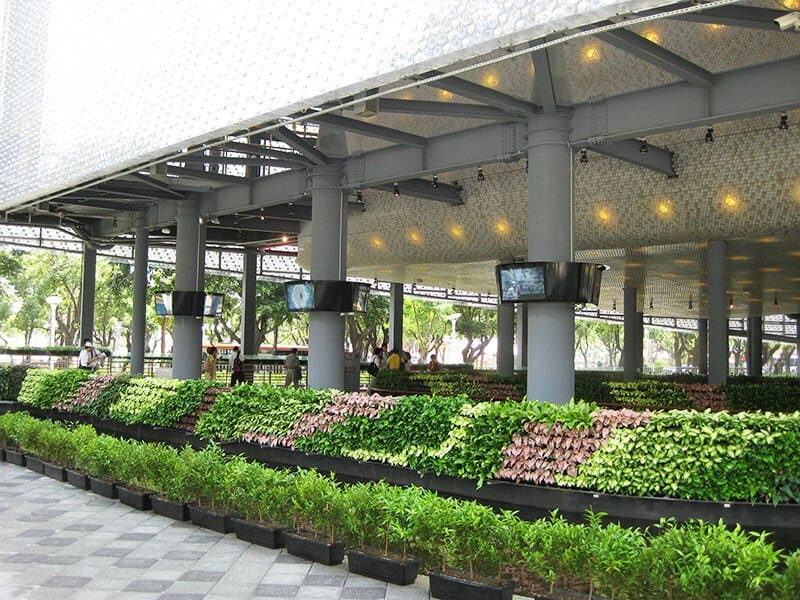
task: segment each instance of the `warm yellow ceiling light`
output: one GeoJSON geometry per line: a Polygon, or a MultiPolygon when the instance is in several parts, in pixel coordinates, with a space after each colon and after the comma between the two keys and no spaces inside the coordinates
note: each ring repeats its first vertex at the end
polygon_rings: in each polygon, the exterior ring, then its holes
{"type": "Polygon", "coordinates": [[[776,243],[780,241],[779,237],[773,236],[762,236],[764,237],[757,238],[756,241],[760,243],[776,243]]]}
{"type": "Polygon", "coordinates": [[[737,282],[741,285],[751,285],[753,284],[753,280],[745,279],[744,279],[737,282]]]}
{"type": "Polygon", "coordinates": [[[417,230],[412,229],[408,231],[408,239],[414,244],[418,245],[422,243],[423,238],[421,233],[417,230]]]}
{"type": "Polygon", "coordinates": [[[449,234],[453,239],[460,240],[464,238],[464,230],[462,226],[458,224],[454,224],[449,227],[449,234]]]}
{"type": "Polygon", "coordinates": [[[795,186],[794,193],[794,197],[795,201],[800,202],[800,182],[798,182],[795,186]]]}
{"type": "Polygon", "coordinates": [[[606,224],[610,223],[613,219],[613,215],[609,208],[603,207],[599,207],[596,212],[596,217],[599,222],[606,224]]]}
{"type": "Polygon", "coordinates": [[[658,201],[656,205],[656,211],[659,216],[663,218],[667,218],[671,216],[673,212],[673,206],[671,201],[667,199],[663,199],[658,201]]]}
{"type": "Polygon", "coordinates": [[[734,255],[729,257],[731,261],[742,262],[750,260],[750,257],[749,257],[745,255],[734,255]]]}
{"type": "Polygon", "coordinates": [[[483,83],[488,87],[495,88],[499,85],[500,81],[499,75],[493,72],[490,72],[485,75],[483,79],[483,83]]]}
{"type": "Polygon", "coordinates": [[[788,255],[796,257],[800,257],[800,251],[790,251],[789,250],[788,255]]]}
{"type": "Polygon", "coordinates": [[[800,0],[778,0],[782,5],[791,10],[796,10],[800,9],[800,0]]]}
{"type": "Polygon", "coordinates": [[[676,259],[672,261],[672,262],[677,265],[690,265],[694,262],[688,259],[676,259]]]}
{"type": "Polygon", "coordinates": [[[414,95],[412,91],[408,90],[406,90],[400,93],[400,99],[405,100],[410,100],[414,99],[414,95]]]}
{"type": "Polygon", "coordinates": [[[762,272],[769,273],[776,273],[781,271],[782,269],[779,267],[763,267],[759,270],[762,272]]]}
{"type": "Polygon", "coordinates": [[[374,236],[371,241],[373,246],[377,249],[382,249],[384,246],[384,242],[380,237],[374,236]]]}
{"type": "Polygon", "coordinates": [[[510,233],[510,225],[508,221],[504,219],[498,219],[495,224],[495,231],[500,235],[505,236],[510,233]]]}
{"type": "Polygon", "coordinates": [[[709,30],[713,31],[717,31],[721,30],[725,28],[725,25],[713,23],[706,26],[709,30]]]}
{"type": "Polygon", "coordinates": [[[723,205],[726,210],[730,211],[734,211],[738,209],[740,205],[740,200],[737,195],[731,193],[727,193],[723,198],[723,205]]]}
{"type": "Polygon", "coordinates": [[[453,93],[447,90],[438,90],[437,94],[439,99],[445,101],[449,101],[453,99],[454,95],[453,93]]]}
{"type": "Polygon", "coordinates": [[[590,44],[589,46],[584,47],[582,54],[584,60],[588,62],[600,60],[601,54],[599,48],[590,44]]]}
{"type": "Polygon", "coordinates": [[[660,44],[660,38],[659,34],[655,31],[650,30],[644,33],[642,37],[655,44],[660,44]]]}

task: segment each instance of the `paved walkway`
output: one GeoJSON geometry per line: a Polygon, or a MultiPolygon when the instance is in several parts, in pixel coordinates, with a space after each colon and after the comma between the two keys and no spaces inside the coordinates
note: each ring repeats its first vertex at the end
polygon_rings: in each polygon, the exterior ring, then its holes
{"type": "Polygon", "coordinates": [[[141,512],[120,503],[36,474],[27,469],[0,461],[0,599],[147,600],[236,600],[254,598],[423,600],[429,598],[427,578],[420,577],[414,585],[402,587],[351,574],[344,565],[331,567],[307,562],[279,550],[271,550],[238,540],[234,534],[224,535],[157,515],[150,511],[141,512]]]}

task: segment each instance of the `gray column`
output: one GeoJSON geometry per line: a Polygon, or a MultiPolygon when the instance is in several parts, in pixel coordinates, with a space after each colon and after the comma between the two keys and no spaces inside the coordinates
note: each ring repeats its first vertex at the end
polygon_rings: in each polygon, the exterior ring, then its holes
{"type": "Polygon", "coordinates": [[[747,367],[748,375],[758,377],[762,376],[763,366],[762,343],[762,320],[760,316],[747,317],[747,367]]]}
{"type": "Polygon", "coordinates": [[[644,313],[640,312],[637,312],[636,325],[637,336],[636,357],[636,369],[637,373],[642,373],[644,365],[644,313]]]}
{"type": "Polygon", "coordinates": [[[90,246],[84,242],[80,299],[80,344],[84,338],[92,338],[94,333],[95,288],[96,286],[96,269],[97,253],[96,248],[90,246]]]}
{"type": "Polygon", "coordinates": [[[146,309],[149,241],[149,231],[143,215],[137,217],[137,225],[135,234],[133,292],[133,314],[131,330],[131,361],[130,372],[135,375],[143,373],[146,345],[146,309]]]}
{"type": "MultiPolygon", "coordinates": [[[[182,291],[202,291],[204,287],[205,227],[199,223],[199,216],[196,198],[180,202],[177,206],[176,270],[175,289],[182,291]]],[[[173,377],[180,379],[196,379],[201,375],[202,355],[202,318],[190,316],[174,316],[173,341],[173,377]]]]}
{"type": "MultiPolygon", "coordinates": [[[[563,115],[533,115],[529,118],[528,221],[528,259],[534,261],[571,261],[573,257],[572,202],[572,154],[567,142],[569,130],[569,118],[563,115]]],[[[574,395],[574,307],[572,303],[531,303],[527,305],[529,321],[530,337],[527,351],[528,355],[527,395],[529,399],[561,404],[567,403],[574,395]]]]}
{"type": "Polygon", "coordinates": [[[637,289],[634,287],[623,287],[624,323],[624,336],[623,361],[624,381],[631,381],[635,379],[637,366],[638,335],[637,316],[638,318],[637,303],[637,289]]]}
{"type": "Polygon", "coordinates": [[[726,383],[728,372],[728,300],[726,292],[727,286],[726,257],[726,246],[724,241],[710,241],[708,247],[708,328],[709,364],[708,383],[715,385],[720,385],[726,383]]]}
{"type": "Polygon", "coordinates": [[[796,376],[800,379],[800,315],[791,315],[796,321],[796,347],[795,351],[796,365],[796,376]]]}
{"type": "Polygon", "coordinates": [[[497,370],[499,375],[504,376],[509,376],[513,374],[514,364],[514,304],[501,304],[498,297],[497,318],[497,370]]]}
{"type": "Polygon", "coordinates": [[[696,345],[696,359],[700,375],[701,374],[708,374],[708,319],[698,319],[698,331],[696,345]]]}
{"type": "MultiPolygon", "coordinates": [[[[404,298],[403,283],[390,283],[390,289],[389,312],[389,342],[388,346],[389,350],[394,348],[403,349],[403,316],[404,298]]],[[[428,357],[422,357],[423,361],[426,362],[428,357]]]]}
{"type": "MultiPolygon", "coordinates": [[[[346,198],[339,188],[341,177],[340,166],[320,166],[313,169],[312,206],[312,225],[311,274],[313,280],[345,280],[346,257],[347,215],[346,198]]],[[[309,320],[309,339],[308,376],[309,387],[316,389],[335,388],[344,389],[344,319],[339,314],[331,312],[311,312],[309,320]]]]}
{"type": "Polygon", "coordinates": [[[257,250],[248,248],[244,250],[243,265],[241,318],[240,329],[241,349],[245,357],[259,354],[259,350],[256,344],[256,307],[257,265],[259,257],[257,250]]]}
{"type": "Polygon", "coordinates": [[[523,370],[527,368],[528,326],[528,317],[527,306],[524,304],[520,304],[515,307],[515,331],[516,353],[514,357],[514,368],[517,370],[523,370]]]}

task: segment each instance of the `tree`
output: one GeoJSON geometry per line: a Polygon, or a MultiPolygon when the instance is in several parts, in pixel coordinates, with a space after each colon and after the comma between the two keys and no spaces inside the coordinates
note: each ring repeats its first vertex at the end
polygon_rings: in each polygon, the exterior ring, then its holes
{"type": "Polygon", "coordinates": [[[672,354],[674,364],[679,367],[685,364],[690,365],[694,364],[695,354],[694,349],[697,338],[696,334],[685,332],[671,331],[672,341],[672,354]],[[687,360],[684,363],[684,354],[687,360]]]}
{"type": "Polygon", "coordinates": [[[241,328],[242,306],[242,280],[226,275],[220,275],[206,274],[205,279],[205,291],[212,293],[218,293],[224,296],[222,316],[214,319],[206,319],[205,327],[210,341],[220,343],[226,341],[242,342],[240,334],[241,328]]]}
{"type": "Polygon", "coordinates": [[[347,315],[346,320],[346,333],[354,353],[362,358],[366,358],[370,347],[375,348],[388,336],[389,304],[388,297],[374,294],[370,294],[366,312],[347,315]]]}
{"type": "Polygon", "coordinates": [[[256,346],[260,347],[265,341],[267,334],[271,334],[273,353],[277,348],[279,341],[279,329],[285,324],[290,324],[295,321],[302,320],[299,313],[289,312],[284,295],[284,284],[275,282],[266,281],[257,283],[257,295],[256,321],[257,327],[256,346]]]}
{"type": "Polygon", "coordinates": [[[588,368],[588,353],[593,341],[597,339],[595,328],[595,324],[586,319],[575,319],[575,349],[579,351],[582,355],[584,368],[588,368]]]}
{"type": "Polygon", "coordinates": [[[734,359],[734,373],[737,374],[740,372],[742,360],[745,356],[746,348],[746,341],[742,338],[734,337],[736,338],[731,338],[729,349],[729,353],[733,355],[734,359]]]}
{"type": "Polygon", "coordinates": [[[94,333],[96,339],[101,345],[111,347],[114,341],[113,336],[118,329],[126,340],[126,347],[130,348],[128,341],[132,318],[132,308],[133,304],[131,278],[131,267],[124,263],[113,263],[102,258],[97,264],[97,282],[95,294],[94,333]]]}
{"type": "Polygon", "coordinates": [[[404,302],[404,336],[412,342],[420,353],[421,364],[432,351],[438,354],[445,337],[449,332],[449,324],[445,317],[453,312],[452,307],[446,304],[406,298],[404,302]]]}
{"type": "Polygon", "coordinates": [[[607,352],[609,361],[609,366],[616,367],[621,366],[623,343],[622,326],[601,321],[595,324],[596,335],[603,345],[607,352]]]}
{"type": "Polygon", "coordinates": [[[485,349],[497,332],[497,310],[479,308],[461,305],[456,305],[454,311],[462,314],[456,323],[456,331],[461,335],[468,341],[462,350],[463,363],[472,364],[484,353],[485,349]]]}

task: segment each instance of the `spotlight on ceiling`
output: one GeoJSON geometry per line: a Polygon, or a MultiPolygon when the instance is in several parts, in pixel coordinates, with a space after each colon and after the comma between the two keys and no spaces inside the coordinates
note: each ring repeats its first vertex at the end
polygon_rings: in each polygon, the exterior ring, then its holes
{"type": "Polygon", "coordinates": [[[484,181],[485,179],[485,175],[483,171],[482,167],[478,167],[477,170],[477,180],[480,181],[484,181]]]}
{"type": "Polygon", "coordinates": [[[688,301],[688,309],[691,310],[693,309],[693,300],[691,294],[688,301]]]}
{"type": "Polygon", "coordinates": [[[357,202],[363,204],[364,201],[363,196],[363,192],[359,189],[360,190],[356,190],[356,198],[357,202]]]}
{"type": "Polygon", "coordinates": [[[288,236],[284,234],[282,237],[282,239],[283,243],[287,243],[289,241],[289,237],[288,236]]]}
{"type": "Polygon", "coordinates": [[[288,205],[288,215],[290,216],[294,216],[294,203],[291,203],[291,201],[288,205]]]}
{"type": "Polygon", "coordinates": [[[783,113],[780,117],[778,129],[782,131],[787,131],[789,127],[788,122],[788,115],[783,113]]]}
{"type": "Polygon", "coordinates": [[[170,227],[166,226],[168,227],[163,227],[161,230],[162,234],[167,235],[171,234],[172,231],[170,227]]]}
{"type": "Polygon", "coordinates": [[[714,131],[713,127],[708,127],[705,136],[704,141],[707,145],[714,142],[713,130],[714,131]]]}
{"type": "Polygon", "coordinates": [[[587,149],[584,148],[580,150],[580,154],[579,161],[580,163],[585,164],[589,162],[588,156],[587,149]]]}
{"type": "Polygon", "coordinates": [[[780,303],[779,305],[777,294],[775,294],[774,297],[773,304],[773,308],[778,308],[780,307],[780,303]]]}
{"type": "Polygon", "coordinates": [[[729,305],[728,307],[731,311],[734,307],[734,303],[732,295],[729,300],[729,305]]]}
{"type": "Polygon", "coordinates": [[[112,223],[112,228],[115,229],[117,228],[118,224],[117,218],[115,217],[114,216],[112,223]]]}
{"type": "Polygon", "coordinates": [[[264,213],[264,208],[261,208],[259,217],[261,221],[264,221],[266,217],[264,213]]]}
{"type": "Polygon", "coordinates": [[[649,151],[649,147],[647,142],[646,139],[642,139],[640,142],[639,152],[642,153],[646,153],[649,151]]]}
{"type": "Polygon", "coordinates": [[[652,310],[653,308],[653,299],[651,296],[649,304],[649,309],[652,310]]]}
{"type": "Polygon", "coordinates": [[[394,182],[393,187],[393,193],[394,197],[400,197],[400,191],[399,182],[394,182]]]}
{"type": "Polygon", "coordinates": [[[438,175],[434,174],[432,178],[431,185],[432,188],[437,188],[438,186],[438,175]]]}
{"type": "Polygon", "coordinates": [[[615,298],[612,302],[612,311],[616,311],[617,310],[617,306],[615,298]]]}

